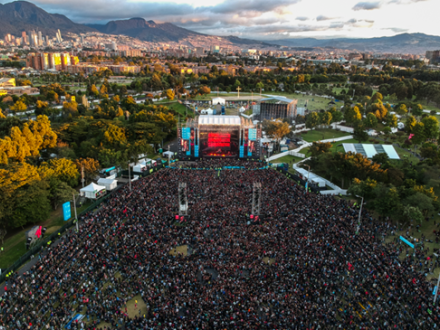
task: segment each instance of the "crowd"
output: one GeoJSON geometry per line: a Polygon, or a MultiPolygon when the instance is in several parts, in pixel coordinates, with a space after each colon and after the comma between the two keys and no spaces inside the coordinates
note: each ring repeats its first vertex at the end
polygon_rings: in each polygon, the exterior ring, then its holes
{"type": "Polygon", "coordinates": [[[86,315],[81,321],[72,323],[72,329],[97,329],[101,322],[111,323],[111,328],[140,329],[439,329],[440,307],[433,305],[432,284],[426,280],[426,274],[439,265],[419,246],[415,254],[409,251],[403,261],[397,257],[407,249],[396,240],[384,245],[381,239],[397,228],[386,221],[378,222],[365,211],[360,231],[356,233],[358,210],[344,200],[328,196],[308,194],[294,181],[274,170],[214,170],[226,165],[238,165],[250,169],[261,167],[261,162],[204,161],[201,166],[211,170],[165,169],[134,183],[132,192],[126,187],[107,200],[98,212],[83,217],[78,233],[72,231],[61,237],[58,243],[41,253],[41,259],[24,276],[14,275],[8,278],[1,300],[0,326],[4,329],[62,329],[75,313],[86,315]],[[174,221],[178,210],[178,182],[186,182],[188,186],[189,216],[184,222],[174,221]],[[130,320],[123,306],[136,295],[141,295],[147,307],[147,312],[130,320]],[[262,182],[261,220],[255,223],[251,218],[253,182],[262,182]],[[170,252],[186,244],[190,254],[173,256],[170,252]]]}

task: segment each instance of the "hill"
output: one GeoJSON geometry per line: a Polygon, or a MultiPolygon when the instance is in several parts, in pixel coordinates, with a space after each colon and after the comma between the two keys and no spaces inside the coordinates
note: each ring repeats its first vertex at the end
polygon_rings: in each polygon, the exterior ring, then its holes
{"type": "Polygon", "coordinates": [[[103,33],[117,35],[122,34],[145,41],[152,42],[161,42],[172,41],[177,42],[183,39],[196,36],[201,36],[203,35],[177,26],[170,23],[160,23],[158,24],[153,21],[146,21],[142,18],[133,18],[126,20],[121,20],[111,21],[104,25],[87,25],[90,27],[98,30],[103,33]]]}
{"type": "Polygon", "coordinates": [[[64,15],[56,14],[50,14],[33,4],[25,1],[18,1],[5,4],[0,4],[0,36],[3,36],[8,33],[18,36],[23,31],[37,30],[42,31],[43,35],[55,36],[57,29],[67,32],[67,31],[77,33],[94,31],[94,29],[84,25],[74,23],[64,15]]]}
{"type": "Polygon", "coordinates": [[[269,43],[293,47],[327,47],[339,49],[345,49],[356,50],[362,52],[396,53],[424,54],[428,50],[435,50],[440,49],[440,36],[435,36],[418,33],[410,34],[406,33],[390,37],[383,37],[363,39],[347,38],[325,39],[303,38],[281,39],[279,40],[265,41],[269,43]]]}

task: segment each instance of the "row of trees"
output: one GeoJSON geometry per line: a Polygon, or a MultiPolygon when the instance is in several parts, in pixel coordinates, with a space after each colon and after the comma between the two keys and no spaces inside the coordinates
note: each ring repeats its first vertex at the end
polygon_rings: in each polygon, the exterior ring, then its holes
{"type": "MultiPolygon", "coordinates": [[[[364,197],[369,208],[375,210],[381,215],[393,217],[397,219],[411,219],[420,221],[431,212],[440,210],[440,204],[434,190],[440,187],[440,170],[438,157],[421,162],[415,165],[405,160],[397,162],[389,160],[387,154],[378,154],[370,160],[360,154],[348,153],[334,153],[330,151],[333,144],[314,142],[310,150],[312,156],[310,160],[306,162],[314,172],[338,183],[344,188],[349,184],[348,192],[356,196],[364,197]]],[[[432,148],[432,145],[428,145],[423,148],[432,148]]]]}

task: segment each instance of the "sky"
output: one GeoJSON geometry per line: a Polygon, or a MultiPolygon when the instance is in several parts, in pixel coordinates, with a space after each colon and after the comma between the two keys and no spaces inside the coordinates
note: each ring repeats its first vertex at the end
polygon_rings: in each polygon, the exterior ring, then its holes
{"type": "MultiPolygon", "coordinates": [[[[434,35],[440,35],[440,30],[437,26],[437,18],[440,7],[440,0],[380,0],[376,1],[340,0],[331,1],[326,0],[183,0],[35,0],[31,2],[49,12],[63,14],[77,23],[106,23],[111,20],[126,19],[134,17],[140,17],[157,22],[170,22],[182,27],[201,33],[223,36],[231,35],[260,40],[271,40],[303,37],[324,38],[344,37],[357,38],[367,38],[417,32],[434,35]]],[[[9,1],[0,0],[1,4],[9,1]]]]}

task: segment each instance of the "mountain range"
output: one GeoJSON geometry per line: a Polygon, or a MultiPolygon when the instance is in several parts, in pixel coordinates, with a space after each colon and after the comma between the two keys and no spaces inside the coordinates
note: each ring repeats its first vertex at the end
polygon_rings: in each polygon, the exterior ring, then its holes
{"type": "Polygon", "coordinates": [[[385,53],[400,53],[423,54],[428,50],[436,50],[440,49],[440,36],[435,36],[418,33],[405,33],[389,37],[367,38],[358,39],[352,38],[321,39],[309,38],[296,38],[267,41],[267,43],[292,47],[316,47],[323,48],[346,49],[354,50],[362,52],[385,53]]]}
{"type": "Polygon", "coordinates": [[[206,46],[218,44],[222,46],[236,46],[246,48],[260,48],[285,46],[304,50],[335,49],[345,49],[362,52],[423,54],[428,50],[435,50],[440,49],[440,36],[435,36],[418,33],[410,34],[406,33],[390,37],[385,37],[364,39],[346,38],[327,39],[299,38],[260,41],[240,38],[235,36],[213,36],[199,33],[185,29],[170,23],[158,23],[140,18],[135,18],[111,21],[104,25],[94,24],[83,25],[75,23],[65,16],[58,14],[51,14],[31,3],[26,1],[16,1],[5,4],[0,4],[0,38],[9,33],[16,36],[20,36],[22,31],[39,30],[44,35],[55,36],[56,30],[60,29],[62,33],[69,32],[77,33],[98,32],[115,35],[124,35],[148,42],[174,42],[194,46],[206,46]]]}
{"type": "Polygon", "coordinates": [[[22,31],[28,31],[36,29],[40,30],[43,35],[55,36],[57,29],[64,31],[68,31],[76,33],[81,33],[93,31],[95,30],[85,25],[74,23],[64,15],[54,14],[50,14],[33,4],[25,1],[18,1],[5,4],[0,4],[0,37],[3,37],[4,35],[9,33],[16,36],[21,36],[22,31]]]}

